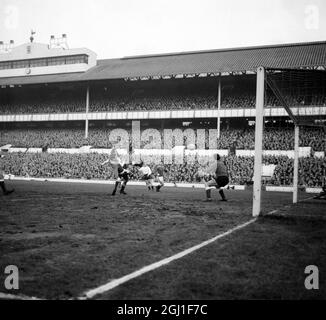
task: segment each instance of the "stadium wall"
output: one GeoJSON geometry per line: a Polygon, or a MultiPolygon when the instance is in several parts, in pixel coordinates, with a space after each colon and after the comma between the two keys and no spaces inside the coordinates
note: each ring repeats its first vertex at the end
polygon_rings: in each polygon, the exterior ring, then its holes
{"type": "MultiPolygon", "coordinates": [[[[22,114],[0,115],[0,122],[31,122],[60,121],[95,120],[131,120],[154,119],[175,119],[208,118],[218,118],[218,109],[208,109],[206,110],[182,110],[160,111],[142,111],[120,112],[89,112],[86,116],[86,113],[72,113],[28,114],[22,114]]],[[[248,109],[220,109],[220,118],[254,118],[256,114],[256,110],[252,108],[248,109]]],[[[310,116],[317,115],[326,115],[326,107],[301,107],[300,109],[294,108],[296,113],[303,116],[309,114],[310,116]]],[[[287,117],[288,115],[285,109],[278,107],[274,108],[265,108],[265,117],[287,117]]]]}
{"type": "MultiPolygon", "coordinates": [[[[60,153],[79,154],[92,153],[109,154],[113,149],[97,148],[92,148],[90,145],[90,148],[86,149],[84,147],[78,148],[50,148],[46,151],[49,153],[60,153]]],[[[134,152],[136,155],[153,156],[161,156],[172,155],[175,148],[171,149],[135,149],[134,152]]],[[[212,156],[215,152],[223,156],[228,156],[229,151],[225,149],[212,149],[210,150],[185,150],[185,155],[189,155],[194,154],[201,156],[212,156]]],[[[266,156],[274,156],[278,157],[283,156],[293,159],[294,157],[294,151],[278,150],[264,150],[263,155],[266,156]]],[[[9,148],[8,152],[13,153],[23,152],[30,153],[41,153],[43,148],[9,148]]],[[[253,157],[255,150],[236,150],[236,156],[243,157],[253,157]]],[[[299,157],[307,157],[311,156],[311,147],[300,147],[299,157]]],[[[324,158],[326,153],[322,152],[315,152],[314,157],[319,158],[324,158]]],[[[127,149],[118,149],[118,154],[127,154],[127,149]]]]}

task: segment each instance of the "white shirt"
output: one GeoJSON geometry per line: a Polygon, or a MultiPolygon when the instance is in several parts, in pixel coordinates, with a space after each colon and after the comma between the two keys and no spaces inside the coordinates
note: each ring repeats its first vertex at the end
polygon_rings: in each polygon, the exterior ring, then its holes
{"type": "Polygon", "coordinates": [[[149,175],[153,172],[151,170],[148,166],[144,166],[140,168],[139,167],[139,171],[140,171],[142,175],[149,175]]]}
{"type": "Polygon", "coordinates": [[[215,174],[216,172],[217,166],[216,162],[215,162],[211,164],[207,167],[206,172],[209,174],[215,174]]]}

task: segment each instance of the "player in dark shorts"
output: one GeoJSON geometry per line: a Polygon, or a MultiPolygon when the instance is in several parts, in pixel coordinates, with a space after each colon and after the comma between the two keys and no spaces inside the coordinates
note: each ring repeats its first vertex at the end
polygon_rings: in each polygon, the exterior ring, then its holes
{"type": "Polygon", "coordinates": [[[215,170],[214,178],[213,176],[212,179],[205,183],[206,197],[206,201],[212,201],[211,196],[211,189],[215,188],[219,190],[219,194],[221,195],[221,201],[227,201],[224,192],[222,188],[226,186],[229,182],[228,174],[227,169],[225,165],[221,160],[219,154],[215,154],[214,157],[216,161],[214,162],[213,166],[215,170]]]}
{"type": "Polygon", "coordinates": [[[118,173],[118,176],[116,180],[114,189],[112,193],[112,195],[115,195],[118,187],[121,183],[120,194],[126,194],[125,189],[126,186],[129,180],[130,172],[128,169],[128,165],[126,164],[123,165],[119,164],[117,169],[118,173]]]}
{"type": "Polygon", "coordinates": [[[156,192],[159,192],[160,190],[164,185],[164,179],[163,175],[165,170],[163,166],[164,165],[157,165],[155,168],[155,180],[154,180],[157,184],[155,188],[156,188],[156,192]]]}

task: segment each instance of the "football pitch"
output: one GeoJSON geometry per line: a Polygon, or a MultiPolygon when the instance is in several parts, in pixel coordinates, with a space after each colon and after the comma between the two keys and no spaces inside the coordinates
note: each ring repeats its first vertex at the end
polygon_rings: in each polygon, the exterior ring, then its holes
{"type": "Polygon", "coordinates": [[[265,215],[254,220],[251,215],[252,203],[252,190],[239,191],[225,190],[229,202],[220,202],[218,193],[213,191],[213,202],[203,202],[205,195],[203,189],[166,187],[160,192],[151,192],[141,186],[127,186],[127,195],[111,196],[112,185],[97,184],[8,181],[8,188],[15,187],[16,192],[7,197],[0,196],[0,297],[55,299],[212,299],[326,299],[326,202],[315,200],[305,193],[299,193],[299,204],[291,205],[292,193],[263,192],[262,208],[265,215]],[[4,271],[7,265],[16,265],[19,271],[19,290],[7,290],[4,286],[6,275],[4,271]],[[319,290],[306,290],[304,283],[307,276],[304,272],[307,265],[316,265],[319,270],[319,290]]]}

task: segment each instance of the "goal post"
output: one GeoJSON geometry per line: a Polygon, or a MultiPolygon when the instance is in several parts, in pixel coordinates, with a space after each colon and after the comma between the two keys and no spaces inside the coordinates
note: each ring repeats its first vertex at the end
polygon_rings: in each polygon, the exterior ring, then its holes
{"type": "Polygon", "coordinates": [[[261,210],[261,199],[262,177],[262,160],[263,132],[264,110],[264,105],[265,83],[265,70],[262,66],[257,69],[256,99],[256,106],[255,129],[255,149],[254,168],[253,201],[253,206],[252,213],[255,218],[260,214],[261,210]]]}
{"type": "Polygon", "coordinates": [[[262,182],[264,165],[275,164],[278,169],[268,187],[272,190],[292,191],[292,203],[298,203],[298,195],[299,185],[320,187],[322,177],[317,174],[311,179],[311,173],[298,166],[306,165],[308,167],[316,164],[314,153],[323,153],[326,149],[326,71],[317,69],[280,69],[260,67],[256,71],[256,96],[254,146],[253,203],[252,214],[255,218],[262,213],[262,200],[261,195],[263,186],[262,182]],[[301,156],[306,158],[301,160],[301,156]],[[302,176],[298,177],[300,172],[302,176]]]}
{"type": "Polygon", "coordinates": [[[299,162],[299,125],[297,124],[295,125],[294,134],[294,163],[293,182],[293,203],[297,203],[298,201],[298,182],[299,162]]]}
{"type": "MultiPolygon", "coordinates": [[[[265,104],[265,93],[266,73],[265,68],[259,67],[257,70],[256,97],[255,133],[255,150],[253,188],[253,205],[252,214],[255,218],[261,214],[261,202],[262,182],[263,160],[263,146],[264,126],[265,104]]],[[[293,203],[297,203],[298,199],[298,188],[299,156],[299,125],[292,113],[291,109],[287,105],[280,93],[276,91],[276,95],[280,95],[279,99],[285,103],[284,107],[287,111],[291,119],[295,121],[294,138],[294,159],[293,182],[293,203]]]]}

